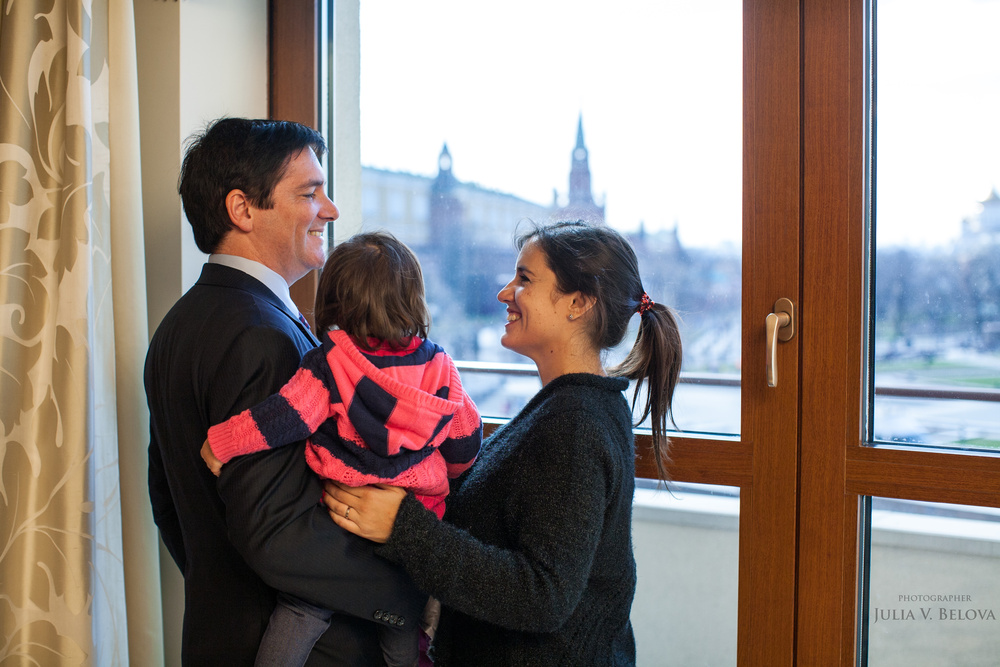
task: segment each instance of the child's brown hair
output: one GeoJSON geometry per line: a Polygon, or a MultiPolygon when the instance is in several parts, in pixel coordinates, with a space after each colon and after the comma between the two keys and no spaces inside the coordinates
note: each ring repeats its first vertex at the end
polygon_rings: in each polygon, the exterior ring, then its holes
{"type": "Polygon", "coordinates": [[[396,349],[406,347],[414,336],[425,339],[431,323],[425,299],[421,266],[415,254],[403,243],[386,231],[359,233],[335,247],[328,257],[319,279],[314,312],[316,327],[320,335],[335,327],[345,331],[363,349],[370,351],[385,343],[396,349]]]}

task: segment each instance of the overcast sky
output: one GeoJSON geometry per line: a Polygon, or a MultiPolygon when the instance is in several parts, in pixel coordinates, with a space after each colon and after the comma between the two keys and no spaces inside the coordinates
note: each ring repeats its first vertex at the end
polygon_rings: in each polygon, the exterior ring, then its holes
{"type": "MultiPolygon", "coordinates": [[[[514,0],[490,5],[463,0],[361,2],[362,53],[361,60],[362,162],[367,165],[433,176],[443,142],[449,144],[455,177],[543,204],[551,203],[554,188],[565,198],[578,117],[582,114],[595,198],[606,201],[608,223],[624,230],[635,229],[642,220],[649,229],[678,227],[682,242],[703,247],[723,240],[739,244],[741,207],[742,0],[683,0],[598,2],[579,0],[514,0]]],[[[961,221],[1000,183],[1000,61],[995,41],[1000,31],[1000,0],[879,0],[878,243],[938,245],[958,236],[961,221]]]]}

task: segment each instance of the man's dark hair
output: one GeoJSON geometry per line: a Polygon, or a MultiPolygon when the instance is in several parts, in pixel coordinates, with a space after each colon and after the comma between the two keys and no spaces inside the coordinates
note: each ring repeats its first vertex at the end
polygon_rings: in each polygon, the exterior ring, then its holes
{"type": "Polygon", "coordinates": [[[290,161],[306,148],[313,150],[320,159],[326,152],[325,140],[317,131],[296,122],[237,118],[224,118],[213,122],[202,132],[190,137],[180,173],[179,190],[186,216],[193,229],[196,244],[202,252],[213,253],[232,226],[226,206],[226,197],[234,188],[243,191],[252,205],[262,209],[271,209],[273,189],[283,176],[290,161]]]}

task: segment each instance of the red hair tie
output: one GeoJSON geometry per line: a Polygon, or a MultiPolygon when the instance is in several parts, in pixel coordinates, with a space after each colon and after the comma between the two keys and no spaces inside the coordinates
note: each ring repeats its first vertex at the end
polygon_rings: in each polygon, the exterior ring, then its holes
{"type": "Polygon", "coordinates": [[[643,292],[640,303],[637,309],[638,314],[642,315],[652,308],[655,303],[650,298],[646,292],[643,292]]]}

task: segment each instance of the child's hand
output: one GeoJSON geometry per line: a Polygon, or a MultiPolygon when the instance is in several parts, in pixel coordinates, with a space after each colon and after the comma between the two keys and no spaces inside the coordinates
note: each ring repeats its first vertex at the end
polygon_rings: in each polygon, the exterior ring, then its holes
{"type": "Polygon", "coordinates": [[[213,474],[218,477],[220,473],[223,464],[215,455],[210,446],[209,440],[206,438],[201,449],[201,456],[213,474]]]}

